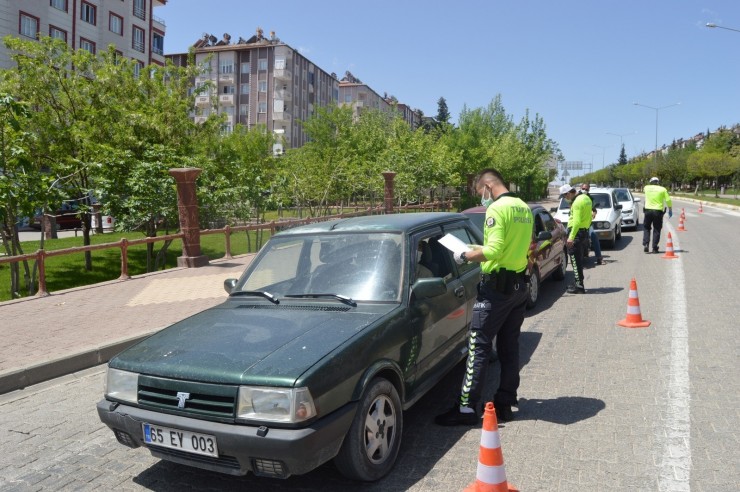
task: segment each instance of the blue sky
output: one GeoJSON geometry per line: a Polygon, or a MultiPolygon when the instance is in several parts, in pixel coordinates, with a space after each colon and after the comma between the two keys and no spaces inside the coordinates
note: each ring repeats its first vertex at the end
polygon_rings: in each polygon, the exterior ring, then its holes
{"type": "Polygon", "coordinates": [[[528,111],[543,117],[549,137],[557,142],[566,160],[582,160],[598,169],[616,161],[623,140],[628,157],[654,149],[658,114],[658,145],[740,122],[740,32],[705,26],[709,22],[740,31],[740,0],[381,0],[354,2],[330,0],[306,1],[197,0],[170,0],[154,12],[166,22],[165,54],[185,52],[204,33],[249,38],[259,25],[266,34],[274,30],[277,36],[327,72],[335,72],[341,78],[347,69],[381,95],[386,93],[432,117],[436,115],[438,98],[445,97],[454,123],[464,105],[470,108],[485,107],[499,94],[506,111],[517,121],[528,111]],[[634,101],[654,108],[682,104],[657,110],[635,106],[634,101]]]}

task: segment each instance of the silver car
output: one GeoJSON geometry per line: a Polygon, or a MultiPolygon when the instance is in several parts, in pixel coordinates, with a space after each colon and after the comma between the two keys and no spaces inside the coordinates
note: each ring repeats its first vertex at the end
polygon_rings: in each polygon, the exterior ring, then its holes
{"type": "Polygon", "coordinates": [[[628,188],[614,188],[617,200],[622,206],[621,214],[622,218],[622,224],[623,228],[632,228],[636,229],[639,224],[639,220],[641,204],[641,199],[634,196],[628,188]]]}

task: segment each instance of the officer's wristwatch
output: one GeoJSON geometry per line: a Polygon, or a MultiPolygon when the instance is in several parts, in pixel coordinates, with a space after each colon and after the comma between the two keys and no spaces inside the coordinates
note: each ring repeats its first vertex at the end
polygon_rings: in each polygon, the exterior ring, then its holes
{"type": "Polygon", "coordinates": [[[461,260],[465,263],[469,262],[466,256],[466,252],[462,252],[460,256],[461,260]]]}

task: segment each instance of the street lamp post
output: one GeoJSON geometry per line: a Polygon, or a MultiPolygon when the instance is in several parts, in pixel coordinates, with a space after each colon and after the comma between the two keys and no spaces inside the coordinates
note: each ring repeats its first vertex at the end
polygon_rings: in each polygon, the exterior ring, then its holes
{"type": "Polygon", "coordinates": [[[706,27],[711,28],[718,28],[732,31],[739,32],[740,32],[740,30],[732,28],[721,26],[711,22],[706,24],[706,27]]]}
{"type": "Polygon", "coordinates": [[[610,146],[604,146],[593,144],[591,145],[602,149],[602,168],[600,169],[604,169],[605,159],[605,149],[609,147],[610,146]]]}
{"type": "Polygon", "coordinates": [[[654,110],[656,114],[655,123],[655,147],[654,160],[657,165],[658,143],[658,115],[660,110],[675,106],[682,104],[679,102],[664,106],[656,107],[645,105],[634,101],[633,105],[639,106],[654,110]]]}
{"type": "Polygon", "coordinates": [[[632,132],[624,134],[619,134],[610,132],[606,132],[606,134],[616,136],[620,138],[620,150],[623,145],[623,137],[631,135],[636,134],[636,132],[632,132]]]}

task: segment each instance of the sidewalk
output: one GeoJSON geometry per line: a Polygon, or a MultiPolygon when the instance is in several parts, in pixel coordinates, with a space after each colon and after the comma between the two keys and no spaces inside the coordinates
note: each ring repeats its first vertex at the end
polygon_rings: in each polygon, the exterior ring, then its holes
{"type": "Polygon", "coordinates": [[[176,268],[137,276],[125,281],[117,280],[53,293],[48,297],[22,299],[0,303],[0,394],[5,393],[106,362],[117,353],[136,342],[173,323],[222,302],[227,295],[223,288],[224,279],[239,277],[254,256],[250,253],[228,260],[212,260],[209,265],[199,268],[176,268]]]}

